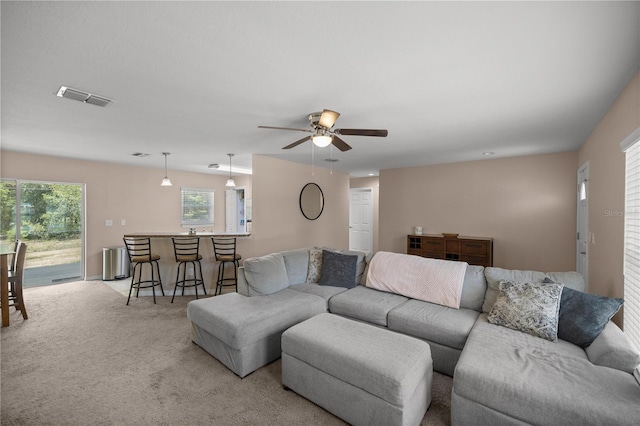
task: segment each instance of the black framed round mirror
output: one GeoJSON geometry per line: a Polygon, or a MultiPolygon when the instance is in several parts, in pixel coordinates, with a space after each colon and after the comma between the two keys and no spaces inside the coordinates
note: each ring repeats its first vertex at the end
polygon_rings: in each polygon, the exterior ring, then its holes
{"type": "Polygon", "coordinates": [[[300,194],[299,205],[300,203],[300,209],[305,218],[312,220],[316,220],[321,215],[324,208],[324,196],[320,187],[314,183],[308,183],[303,188],[300,194]]]}

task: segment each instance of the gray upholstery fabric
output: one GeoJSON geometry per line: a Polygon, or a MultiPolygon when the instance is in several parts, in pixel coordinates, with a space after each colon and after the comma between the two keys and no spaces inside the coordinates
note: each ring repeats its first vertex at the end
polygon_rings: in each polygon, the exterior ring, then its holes
{"type": "Polygon", "coordinates": [[[289,285],[305,283],[308,271],[309,259],[309,249],[298,249],[294,250],[290,250],[281,252],[283,256],[287,274],[289,285]]]}
{"type": "Polygon", "coordinates": [[[472,309],[481,312],[487,287],[484,272],[484,266],[468,265],[465,273],[460,304],[460,308],[472,309]]]}
{"type": "MultiPolygon", "coordinates": [[[[344,396],[350,396],[349,401],[357,400],[359,394],[370,394],[397,407],[403,408],[411,402],[418,386],[425,390],[419,393],[426,396],[427,390],[431,385],[432,367],[429,345],[419,340],[334,315],[325,313],[314,317],[295,326],[284,332],[282,338],[282,352],[310,367],[312,372],[318,371],[354,387],[344,396]]],[[[288,373],[290,366],[283,354],[283,384],[296,391],[299,380],[305,380],[298,374],[296,378],[288,373]]],[[[330,393],[336,390],[328,383],[327,389],[323,389],[323,393],[330,393]]],[[[429,400],[421,402],[425,412],[430,400],[429,392],[429,400]]],[[[360,424],[367,424],[362,421],[356,421],[360,424]]],[[[306,376],[307,380],[314,376],[306,376]]],[[[302,371],[307,370],[303,365],[302,371]]]]}
{"type": "Polygon", "coordinates": [[[281,353],[281,333],[274,333],[238,349],[231,347],[205,330],[191,322],[192,329],[191,330],[192,341],[214,357],[240,377],[244,377],[257,369],[274,361],[280,357],[281,353]]]}
{"type": "MultiPolygon", "coordinates": [[[[591,364],[583,348],[561,340],[552,342],[510,329],[490,324],[483,313],[472,330],[455,371],[454,391],[457,396],[487,407],[503,415],[533,424],[558,424],[569,425],[602,424],[630,425],[637,424],[640,389],[632,375],[616,370],[591,364]]],[[[452,419],[458,418],[456,398],[452,403],[452,419]]]]}
{"type": "Polygon", "coordinates": [[[352,425],[359,426],[388,426],[399,425],[414,426],[419,424],[427,409],[431,398],[431,387],[427,382],[431,379],[426,377],[417,387],[403,407],[396,406],[351,384],[334,377],[283,352],[282,357],[282,382],[284,386],[292,390],[352,425]]]}
{"type": "Polygon", "coordinates": [[[578,273],[573,271],[565,272],[551,272],[545,273],[536,271],[516,270],[511,270],[494,267],[487,267],[484,271],[488,287],[485,296],[484,302],[482,306],[482,311],[486,313],[490,312],[499,292],[499,285],[500,281],[509,281],[522,283],[526,282],[533,283],[542,283],[546,277],[550,278],[553,282],[562,284],[575,290],[585,291],[586,285],[582,276],[578,273]]]}
{"type": "Polygon", "coordinates": [[[189,320],[210,333],[233,348],[238,349],[274,333],[281,332],[291,326],[316,314],[326,312],[326,302],[320,297],[288,289],[266,296],[246,297],[236,293],[229,293],[211,298],[194,300],[187,305],[187,316],[189,320]]]}
{"type": "Polygon", "coordinates": [[[283,255],[280,253],[274,253],[263,256],[246,259],[243,263],[245,277],[248,284],[248,288],[249,296],[260,295],[266,295],[274,293],[286,288],[289,286],[288,278],[283,255]]]}
{"type": "Polygon", "coordinates": [[[378,325],[387,326],[387,316],[390,311],[410,299],[403,296],[392,294],[361,286],[358,286],[334,296],[329,300],[329,311],[332,313],[365,321],[378,325]]]}
{"type": "Polygon", "coordinates": [[[485,299],[483,304],[482,311],[486,313],[489,313],[495,302],[499,292],[499,287],[500,281],[525,282],[536,283],[543,282],[545,275],[543,272],[518,270],[510,270],[494,267],[487,267],[484,271],[488,287],[485,295],[485,299]]]}
{"type": "Polygon", "coordinates": [[[335,295],[343,292],[348,289],[344,287],[322,286],[316,283],[305,283],[291,286],[289,288],[294,290],[319,296],[325,299],[328,309],[328,303],[329,299],[335,295]]]}
{"type": "Polygon", "coordinates": [[[585,350],[590,361],[594,364],[612,368],[632,374],[635,368],[640,365],[640,353],[617,325],[609,321],[597,338],[585,350]]]}
{"type": "Polygon", "coordinates": [[[464,346],[469,333],[480,313],[470,309],[454,309],[431,303],[412,299],[392,309],[388,314],[388,328],[392,330],[461,350],[464,346]]]}

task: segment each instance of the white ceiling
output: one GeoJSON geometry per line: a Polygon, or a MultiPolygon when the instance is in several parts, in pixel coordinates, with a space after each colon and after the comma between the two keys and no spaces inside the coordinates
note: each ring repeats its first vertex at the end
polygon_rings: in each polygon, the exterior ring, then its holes
{"type": "Polygon", "coordinates": [[[482,152],[495,152],[494,158],[576,150],[581,145],[640,66],[640,2],[139,2],[1,2],[2,149],[160,168],[164,167],[163,151],[171,152],[168,168],[209,173],[208,163],[228,164],[227,153],[234,153],[233,166],[251,167],[252,153],[311,164],[311,142],[286,151],[280,148],[306,135],[300,132],[257,129],[257,125],[306,127],[308,113],[326,108],[341,112],[337,128],[385,128],[390,132],[387,138],[343,136],[353,149],[346,152],[315,148],[315,165],[330,166],[322,160],[331,156],[340,160],[332,167],[358,177],[389,168],[483,159],[482,152]],[[117,100],[112,106],[102,108],[54,96],[61,84],[117,100]],[[144,158],[132,157],[134,151],[152,154],[144,158]]]}

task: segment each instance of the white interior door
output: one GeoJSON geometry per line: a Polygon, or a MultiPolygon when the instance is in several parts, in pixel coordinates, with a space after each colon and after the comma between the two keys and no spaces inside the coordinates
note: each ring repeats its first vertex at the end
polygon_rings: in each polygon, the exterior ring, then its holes
{"type": "Polygon", "coordinates": [[[356,250],[373,251],[373,205],[372,192],[371,188],[355,188],[350,190],[350,210],[349,249],[356,250]]]}
{"type": "Polygon", "coordinates": [[[239,188],[227,190],[225,192],[225,232],[236,233],[245,233],[247,228],[245,214],[246,210],[245,201],[245,188],[239,187],[239,188]]]}
{"type": "Polygon", "coordinates": [[[577,183],[577,252],[576,271],[580,273],[584,278],[585,282],[588,286],[588,247],[589,239],[588,216],[588,195],[589,183],[588,179],[589,171],[589,164],[586,163],[578,169],[577,183]]]}

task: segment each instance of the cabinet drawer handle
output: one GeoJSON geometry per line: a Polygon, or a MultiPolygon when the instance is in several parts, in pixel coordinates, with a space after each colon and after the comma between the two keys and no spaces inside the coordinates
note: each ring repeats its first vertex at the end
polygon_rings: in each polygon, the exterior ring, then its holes
{"type": "Polygon", "coordinates": [[[479,248],[484,247],[480,244],[466,243],[468,244],[464,244],[468,247],[479,248]]]}

